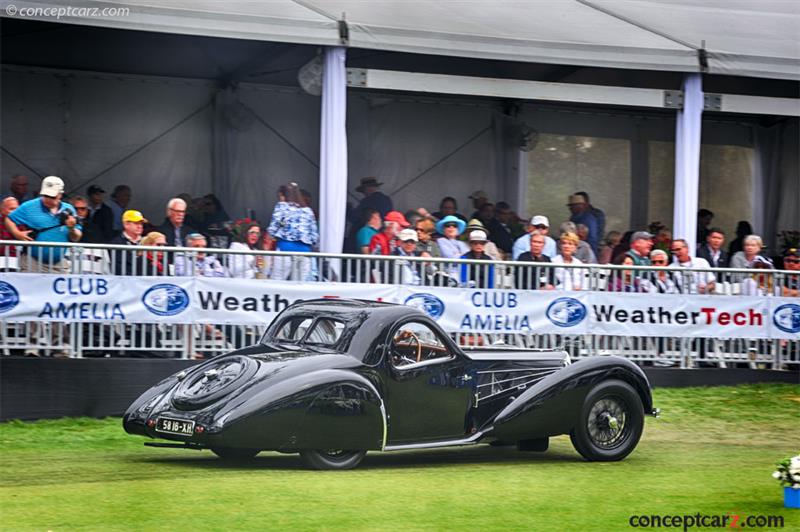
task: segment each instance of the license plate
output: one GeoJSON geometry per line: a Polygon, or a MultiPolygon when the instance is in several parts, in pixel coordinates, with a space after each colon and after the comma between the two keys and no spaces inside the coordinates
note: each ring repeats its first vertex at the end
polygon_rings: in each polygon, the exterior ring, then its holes
{"type": "Polygon", "coordinates": [[[172,434],[189,436],[193,435],[195,423],[194,421],[182,420],[161,417],[158,418],[155,430],[159,432],[172,434]]]}

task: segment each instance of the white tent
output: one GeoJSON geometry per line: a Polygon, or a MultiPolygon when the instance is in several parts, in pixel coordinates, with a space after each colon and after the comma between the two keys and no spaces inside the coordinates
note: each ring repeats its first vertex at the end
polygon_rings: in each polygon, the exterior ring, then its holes
{"type": "Polygon", "coordinates": [[[700,50],[709,73],[800,80],[800,4],[791,0],[572,0],[496,0],[486,1],[448,0],[370,1],[356,0],[174,0],[158,2],[151,0],[86,0],[70,2],[71,11],[67,12],[63,2],[36,0],[2,0],[1,7],[16,6],[15,16],[52,21],[56,12],[59,22],[160,32],[333,46],[343,44],[359,48],[513,61],[687,72],[701,72],[700,50]]]}
{"type": "MultiPolygon", "coordinates": [[[[253,208],[263,220],[273,203],[275,186],[292,178],[317,194],[320,171],[320,100],[296,88],[296,69],[314,56],[314,45],[345,46],[386,58],[399,71],[431,71],[449,64],[447,72],[481,75],[505,69],[503,76],[567,81],[575,88],[581,83],[625,85],[638,76],[638,86],[679,89],[681,73],[702,72],[720,86],[741,86],[744,94],[797,98],[796,81],[800,79],[800,3],[788,1],[656,1],[636,0],[426,1],[391,2],[280,0],[71,1],[68,8],[60,2],[0,0],[0,13],[9,19],[89,26],[90,33],[67,32],[61,41],[50,28],[13,37],[20,51],[12,60],[4,34],[2,175],[31,171],[60,174],[78,192],[90,181],[109,187],[121,182],[136,183],[135,198],[152,218],[160,219],[164,196],[185,192],[193,194],[214,190],[236,217],[253,208]],[[122,36],[103,28],[134,30],[122,36]],[[251,72],[259,69],[271,72],[261,77],[251,72]],[[239,58],[227,65],[225,57],[239,58]]],[[[464,205],[470,190],[485,189],[495,198],[510,198],[520,187],[515,180],[524,170],[517,154],[519,128],[527,122],[542,132],[593,130],[646,142],[639,126],[612,128],[603,107],[576,107],[565,129],[562,110],[526,104],[512,117],[505,100],[349,90],[347,119],[349,191],[362,175],[379,175],[399,207],[422,205],[433,209],[441,195],[452,194],[464,205]]],[[[762,155],[752,199],[758,230],[800,225],[793,197],[798,196],[795,125],[766,127],[753,120],[744,129],[720,117],[717,125],[704,129],[703,142],[728,142],[758,147],[762,155]],[[763,154],[789,154],[771,165],[763,154]]],[[[674,112],[646,119],[652,138],[674,137],[674,112]]],[[[631,223],[643,223],[645,215],[631,208],[631,223]]],[[[640,179],[643,168],[633,168],[630,176],[640,179]]],[[[629,111],[616,107],[618,117],[629,111]]]]}

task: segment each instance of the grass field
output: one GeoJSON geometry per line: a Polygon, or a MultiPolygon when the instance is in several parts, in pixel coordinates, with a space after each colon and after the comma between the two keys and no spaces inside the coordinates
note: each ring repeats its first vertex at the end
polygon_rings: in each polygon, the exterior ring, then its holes
{"type": "Polygon", "coordinates": [[[297,456],[263,452],[249,466],[223,464],[207,451],[145,448],[142,438],[124,434],[119,419],[82,419],[0,424],[0,527],[5,530],[235,530],[370,529],[627,530],[630,515],[700,514],[783,515],[786,529],[800,530],[800,510],[783,509],[780,485],[771,477],[774,461],[800,450],[800,385],[753,385],[749,386],[654,390],[655,405],[664,411],[660,420],[648,418],[643,439],[632,456],[619,463],[588,463],[581,460],[566,437],[553,438],[548,453],[522,453],[510,448],[475,447],[394,453],[370,453],[358,469],[342,472],[306,471],[297,456]]]}

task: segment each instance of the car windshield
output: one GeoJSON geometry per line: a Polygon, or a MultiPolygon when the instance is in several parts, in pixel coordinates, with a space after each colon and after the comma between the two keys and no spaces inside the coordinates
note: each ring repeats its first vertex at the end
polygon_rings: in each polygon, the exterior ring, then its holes
{"type": "Polygon", "coordinates": [[[318,345],[329,347],[334,347],[340,339],[345,329],[345,322],[329,318],[316,318],[304,316],[292,316],[281,323],[272,337],[265,336],[264,341],[268,342],[272,340],[282,343],[298,343],[318,345]]]}

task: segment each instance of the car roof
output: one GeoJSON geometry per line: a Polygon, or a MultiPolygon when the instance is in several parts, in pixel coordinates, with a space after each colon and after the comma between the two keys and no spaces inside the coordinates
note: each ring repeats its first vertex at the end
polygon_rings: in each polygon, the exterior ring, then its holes
{"type": "Polygon", "coordinates": [[[360,360],[363,360],[371,346],[380,334],[384,333],[389,326],[404,318],[426,318],[427,315],[417,308],[399,304],[357,299],[324,298],[308,300],[297,301],[285,309],[281,314],[281,319],[295,315],[310,315],[320,317],[328,317],[346,322],[353,331],[347,342],[346,352],[360,360]]]}

